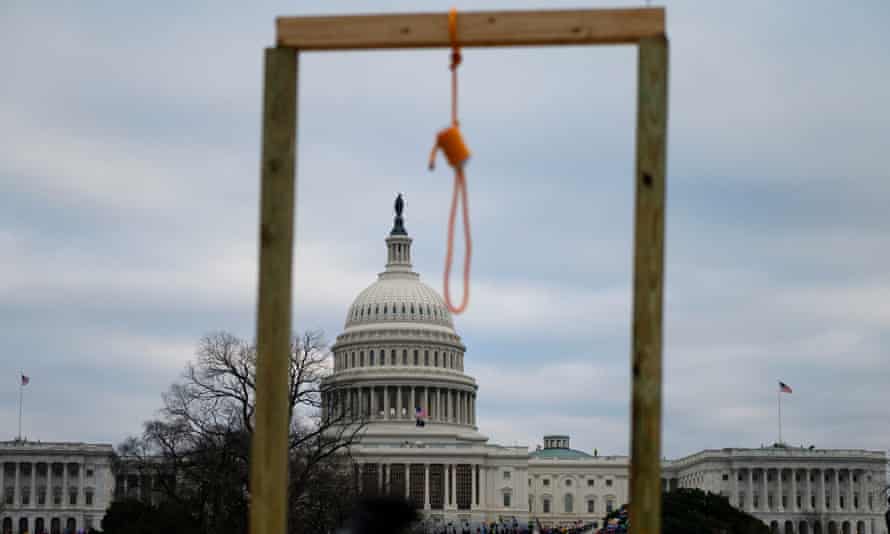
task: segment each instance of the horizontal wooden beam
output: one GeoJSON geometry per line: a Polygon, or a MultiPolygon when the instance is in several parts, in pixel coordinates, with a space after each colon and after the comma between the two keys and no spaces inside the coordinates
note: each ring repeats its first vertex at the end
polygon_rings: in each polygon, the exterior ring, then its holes
{"type": "MultiPolygon", "coordinates": [[[[665,34],[665,12],[663,8],[638,8],[632,9],[547,10],[537,11],[458,12],[458,37],[461,47],[473,47],[624,44],[636,44],[641,38],[661,36],[665,34]]],[[[347,50],[450,47],[447,13],[342,16],[279,17],[276,22],[278,46],[295,48],[301,50],[347,50]]]]}

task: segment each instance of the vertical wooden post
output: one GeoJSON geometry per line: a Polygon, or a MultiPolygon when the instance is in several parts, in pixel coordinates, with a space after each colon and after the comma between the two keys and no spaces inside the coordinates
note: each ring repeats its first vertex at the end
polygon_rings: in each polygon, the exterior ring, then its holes
{"type": "Polygon", "coordinates": [[[282,534],[286,532],[289,410],[288,405],[288,367],[291,333],[292,288],[291,281],[294,223],[296,116],[297,89],[296,84],[297,50],[284,48],[267,48],[265,52],[265,76],[262,137],[257,328],[256,413],[250,465],[250,534],[282,534]]]}
{"type": "Polygon", "coordinates": [[[632,415],[630,494],[630,521],[635,534],[658,534],[661,530],[661,436],[662,328],[666,155],[668,48],[666,36],[642,38],[639,45],[636,162],[635,248],[634,261],[632,347],[632,415]]]}

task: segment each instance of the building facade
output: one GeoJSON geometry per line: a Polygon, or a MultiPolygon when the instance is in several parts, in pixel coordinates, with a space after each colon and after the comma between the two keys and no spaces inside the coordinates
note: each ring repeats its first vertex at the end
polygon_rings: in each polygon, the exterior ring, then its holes
{"type": "Polygon", "coordinates": [[[111,466],[113,451],[112,445],[77,443],[45,443],[17,440],[0,442],[0,487],[2,491],[1,524],[3,534],[48,532],[54,534],[99,528],[102,518],[112,499],[114,484],[111,466]]]}
{"type": "Polygon", "coordinates": [[[757,449],[735,449],[705,450],[681,459],[666,462],[663,473],[663,483],[666,488],[681,487],[697,488],[726,496],[732,505],[757,517],[772,527],[773,531],[788,534],[886,534],[884,489],[886,485],[887,458],[883,451],[801,448],[782,446],[774,446],[757,449]]]}
{"type": "MultiPolygon", "coordinates": [[[[629,458],[625,456],[601,456],[571,449],[569,436],[545,436],[543,445],[529,454],[527,447],[506,447],[490,443],[477,426],[476,401],[479,388],[474,378],[463,371],[466,351],[442,296],[421,281],[411,264],[411,245],[398,200],[394,225],[386,240],[386,267],[375,282],[359,294],[347,310],[345,326],[332,348],[335,368],[325,384],[324,409],[357,414],[368,423],[359,444],[352,451],[358,464],[356,476],[364,493],[389,493],[408,497],[432,521],[459,521],[536,520],[545,525],[597,523],[612,509],[628,501],[629,458]]],[[[664,487],[692,487],[725,494],[732,504],[757,516],[778,532],[842,534],[887,534],[882,515],[886,505],[877,481],[883,481],[886,458],[883,452],[856,450],[801,450],[782,447],[778,449],[740,449],[708,450],[664,464],[664,487]],[[824,502],[816,496],[826,494],[824,502]]]]}

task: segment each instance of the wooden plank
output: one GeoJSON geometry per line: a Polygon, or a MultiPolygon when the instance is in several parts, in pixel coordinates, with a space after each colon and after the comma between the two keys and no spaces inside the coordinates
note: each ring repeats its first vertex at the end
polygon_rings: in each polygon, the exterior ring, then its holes
{"type": "Polygon", "coordinates": [[[639,46],[636,157],[635,251],[634,258],[632,349],[632,412],[630,498],[630,518],[635,532],[658,534],[661,529],[661,477],[662,321],[664,254],[667,110],[668,48],[667,39],[663,36],[642,39],[639,46]]]}
{"type": "Polygon", "coordinates": [[[297,51],[285,48],[268,48],[265,54],[265,77],[262,139],[257,328],[256,412],[250,464],[250,534],[280,534],[286,532],[289,410],[288,405],[288,365],[290,352],[292,293],[291,269],[293,257],[297,80],[297,51]]]}
{"type": "MultiPolygon", "coordinates": [[[[663,8],[465,12],[458,13],[458,33],[460,45],[464,47],[619,44],[637,43],[641,38],[663,35],[665,31],[665,13],[663,8]]],[[[447,13],[343,16],[280,17],[276,20],[278,45],[305,50],[342,50],[449,47],[447,13]]]]}

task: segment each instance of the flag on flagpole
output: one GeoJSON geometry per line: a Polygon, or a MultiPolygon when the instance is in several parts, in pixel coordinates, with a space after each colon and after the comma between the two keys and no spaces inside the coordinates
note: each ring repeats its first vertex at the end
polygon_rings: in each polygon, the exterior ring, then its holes
{"type": "Polygon", "coordinates": [[[424,418],[426,418],[426,411],[418,406],[415,411],[416,421],[416,426],[422,427],[426,425],[425,424],[424,418]]]}
{"type": "Polygon", "coordinates": [[[30,380],[31,379],[27,376],[23,374],[21,374],[21,385],[24,386],[29,384],[30,380]]]}
{"type": "Polygon", "coordinates": [[[779,391],[782,393],[786,393],[791,394],[792,392],[792,388],[783,382],[779,380],[779,391]]]}

